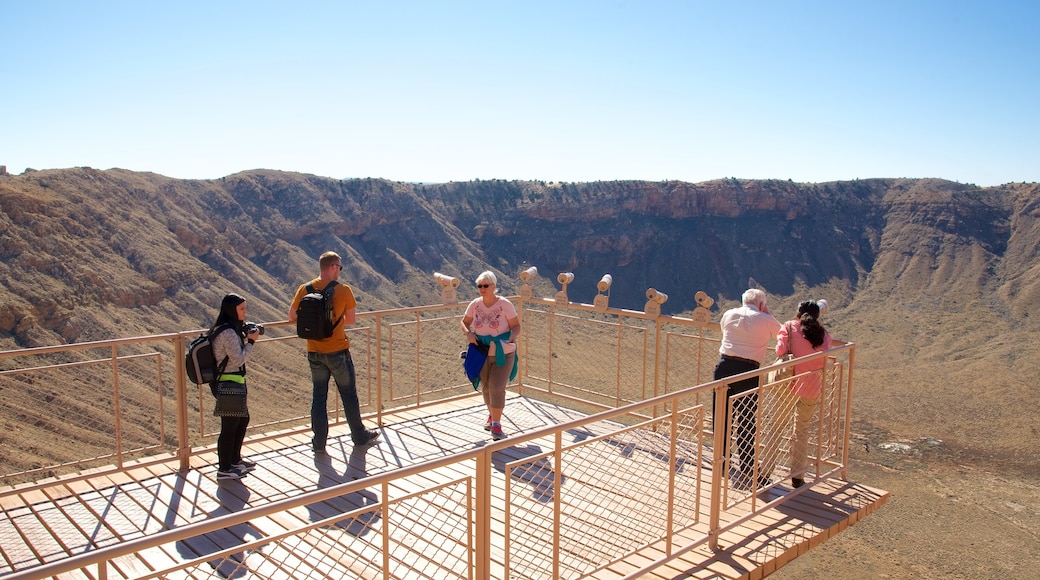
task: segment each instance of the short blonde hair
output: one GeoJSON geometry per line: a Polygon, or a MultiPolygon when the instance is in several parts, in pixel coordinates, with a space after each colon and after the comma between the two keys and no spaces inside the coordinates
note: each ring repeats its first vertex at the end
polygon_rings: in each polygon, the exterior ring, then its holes
{"type": "Polygon", "coordinates": [[[475,281],[476,284],[480,284],[483,282],[489,283],[492,285],[497,287],[497,277],[493,272],[489,271],[484,271],[478,275],[475,281]]]}

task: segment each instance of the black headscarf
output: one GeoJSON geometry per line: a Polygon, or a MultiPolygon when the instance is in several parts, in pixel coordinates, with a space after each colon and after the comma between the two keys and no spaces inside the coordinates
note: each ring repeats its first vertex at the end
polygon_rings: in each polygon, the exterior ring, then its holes
{"type": "Polygon", "coordinates": [[[219,313],[217,318],[210,330],[212,331],[223,324],[227,324],[234,328],[241,336],[244,326],[244,321],[239,319],[237,311],[237,306],[245,302],[246,299],[234,293],[229,293],[222,300],[219,313]]]}

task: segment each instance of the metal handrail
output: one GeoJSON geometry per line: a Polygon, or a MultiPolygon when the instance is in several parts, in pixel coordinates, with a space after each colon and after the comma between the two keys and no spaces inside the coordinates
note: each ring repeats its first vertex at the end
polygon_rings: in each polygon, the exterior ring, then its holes
{"type": "MultiPolygon", "coordinates": [[[[369,487],[381,486],[437,467],[476,460],[477,468],[472,478],[476,533],[472,550],[478,554],[491,552],[491,453],[541,437],[556,437],[553,463],[559,468],[563,462],[560,435],[566,431],[597,422],[621,419],[649,424],[670,420],[671,462],[675,464],[678,414],[696,408],[710,409],[714,417],[727,413],[725,391],[729,383],[756,376],[764,376],[771,368],[763,368],[720,380],[696,382],[683,388],[668,389],[671,356],[672,336],[696,343],[696,375],[704,372],[702,361],[718,339],[704,335],[719,330],[716,324],[699,324],[688,318],[665,316],[650,317],[641,312],[520,297],[518,310],[524,322],[518,388],[522,394],[542,395],[587,404],[599,411],[583,418],[513,436],[507,440],[365,478],[163,532],[13,573],[10,579],[46,576],[97,566],[98,577],[105,577],[108,562],[143,549],[168,543],[369,487]],[[581,398],[594,392],[561,376],[564,370],[553,368],[553,349],[565,347],[567,340],[556,335],[555,323],[583,324],[589,320],[575,313],[591,313],[599,317],[615,317],[614,374],[615,391],[602,397],[613,402],[613,408],[600,401],[581,398]],[[644,382],[650,369],[650,397],[629,402],[621,391],[625,329],[639,336],[644,382]],[[544,308],[548,349],[546,360],[539,360],[528,325],[537,308],[544,308]],[[714,394],[714,409],[700,402],[686,407],[684,401],[697,400],[714,394]],[[536,375],[531,366],[545,366],[545,376],[536,375]]],[[[374,359],[376,408],[370,413],[381,425],[388,415],[382,401],[393,385],[394,348],[392,336],[385,336],[382,329],[393,327],[392,319],[403,316],[416,326],[414,364],[421,367],[421,324],[452,324],[461,305],[452,304],[359,313],[359,325],[369,324],[374,330],[374,345],[363,346],[374,359]]],[[[731,504],[726,478],[727,457],[722,455],[723,440],[729,433],[707,429],[705,433],[712,446],[709,533],[699,540],[673,550],[669,539],[669,553],[650,568],[704,543],[717,548],[719,535],[783,499],[760,503],[755,493],[738,501],[751,501],[752,508],[741,519],[722,521],[731,504]]],[[[793,365],[821,359],[847,358],[835,378],[840,414],[832,419],[842,428],[839,458],[818,458],[816,478],[845,477],[850,433],[852,378],[855,345],[849,344],[789,362],[793,365]]],[[[198,330],[161,335],[0,352],[0,360],[100,349],[110,350],[114,385],[118,382],[121,362],[130,358],[120,352],[120,347],[172,343],[174,362],[183,360],[185,346],[198,330]]],[[[181,469],[188,469],[194,452],[189,424],[189,388],[180,364],[175,364],[176,437],[173,453],[181,469]]],[[[398,409],[414,409],[431,403],[423,399],[417,383],[414,402],[398,409]]],[[[67,369],[84,361],[30,367],[36,370],[67,369]]],[[[476,558],[476,577],[487,578],[490,572],[482,558],[476,558]]],[[[91,477],[86,474],[59,476],[58,480],[68,482],[91,477]]],[[[683,525],[668,518],[667,538],[683,525]]],[[[121,449],[116,449],[116,471],[125,466],[121,449]]],[[[28,372],[27,368],[0,370],[0,376],[28,372]]],[[[9,493],[23,493],[34,488],[30,485],[17,485],[9,493]]],[[[273,329],[289,326],[285,320],[264,325],[273,329]]],[[[118,433],[121,416],[116,412],[113,422],[118,433]]],[[[163,365],[159,363],[157,382],[162,383],[163,365]]],[[[267,537],[256,540],[257,545],[273,541],[267,537]]],[[[219,556],[210,553],[198,562],[219,556]]],[[[233,552],[245,549],[245,544],[236,546],[233,552]]],[[[275,336],[264,340],[284,340],[275,336]]]]}

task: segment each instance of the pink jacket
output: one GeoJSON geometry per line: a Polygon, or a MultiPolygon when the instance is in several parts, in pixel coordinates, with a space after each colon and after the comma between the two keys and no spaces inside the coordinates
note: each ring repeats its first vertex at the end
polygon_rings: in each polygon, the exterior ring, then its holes
{"type": "MultiPolygon", "coordinates": [[[[832,340],[830,334],[825,332],[823,343],[818,348],[813,348],[810,342],[802,336],[800,320],[792,320],[782,325],[777,335],[776,353],[777,357],[783,357],[788,351],[788,344],[792,345],[791,350],[795,357],[799,357],[830,349],[832,340]],[[790,335],[787,333],[790,327],[790,335]]],[[[792,383],[792,391],[801,398],[814,398],[819,397],[821,390],[821,372],[814,372],[797,379],[792,383]]],[[[795,365],[794,369],[795,375],[812,371],[818,371],[823,368],[825,362],[822,358],[811,362],[795,365]]]]}

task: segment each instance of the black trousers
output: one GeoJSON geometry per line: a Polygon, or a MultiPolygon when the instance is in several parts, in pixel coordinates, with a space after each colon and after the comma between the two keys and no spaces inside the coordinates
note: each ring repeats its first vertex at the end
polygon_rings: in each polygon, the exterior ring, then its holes
{"type": "MultiPolygon", "coordinates": [[[[744,475],[749,476],[753,473],[756,430],[755,420],[758,404],[758,393],[744,396],[731,405],[730,399],[736,395],[758,387],[759,383],[758,376],[730,384],[727,390],[727,412],[723,418],[722,427],[728,433],[730,410],[731,406],[734,417],[734,432],[739,458],[732,464],[744,475]]],[[[722,357],[715,367],[714,376],[716,380],[758,369],[760,365],[750,360],[722,357]]],[[[729,437],[723,437],[723,456],[727,454],[729,437]]],[[[719,423],[716,418],[715,422],[716,430],[719,423]]]]}
{"type": "Polygon", "coordinates": [[[217,442],[217,449],[219,470],[226,471],[242,460],[241,452],[250,418],[249,416],[241,417],[223,416],[221,420],[221,430],[217,442]]]}

